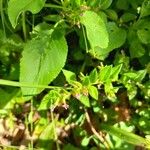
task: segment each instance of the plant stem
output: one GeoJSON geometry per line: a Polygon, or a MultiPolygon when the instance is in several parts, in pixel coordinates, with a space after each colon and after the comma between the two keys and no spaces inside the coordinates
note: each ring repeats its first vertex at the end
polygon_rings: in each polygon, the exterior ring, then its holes
{"type": "Polygon", "coordinates": [[[3,5],[3,0],[0,0],[0,10],[1,16],[2,24],[4,35],[5,39],[6,38],[6,34],[5,23],[4,24],[5,20],[4,22],[5,18],[4,18],[3,5]]]}
{"type": "MultiPolygon", "coordinates": [[[[31,139],[30,143],[31,145],[31,149],[33,150],[33,121],[31,121],[30,125],[31,129],[31,139]]],[[[31,100],[31,105],[30,110],[31,112],[30,111],[31,115],[31,120],[34,120],[33,119],[33,97],[31,100]]]]}
{"type": "Polygon", "coordinates": [[[53,127],[54,134],[55,138],[54,136],[55,139],[57,150],[60,150],[60,148],[59,144],[57,140],[58,140],[57,131],[56,133],[56,128],[55,121],[53,113],[52,104],[51,105],[51,111],[50,109],[51,114],[51,118],[53,127]]]}
{"type": "Polygon", "coordinates": [[[52,8],[63,9],[65,8],[61,6],[48,3],[43,6],[45,7],[52,8]]]}
{"type": "Polygon", "coordinates": [[[85,30],[82,24],[81,25],[81,26],[83,33],[85,44],[86,49],[86,53],[88,53],[88,47],[86,35],[85,30]]]}
{"type": "MultiPolygon", "coordinates": [[[[40,85],[34,85],[30,83],[22,83],[14,81],[0,79],[0,85],[10,86],[19,87],[23,87],[34,88],[38,88],[53,89],[58,89],[65,88],[65,87],[52,86],[40,85]]],[[[68,87],[68,88],[65,89],[68,89],[69,90],[73,88],[68,87]]]]}
{"type": "Polygon", "coordinates": [[[26,19],[25,12],[23,12],[22,15],[22,23],[23,31],[24,39],[26,42],[27,37],[26,24],[26,19]]]}
{"type": "Polygon", "coordinates": [[[91,130],[96,137],[103,143],[107,150],[111,149],[110,148],[110,147],[103,137],[97,132],[92,123],[89,115],[86,109],[85,108],[85,113],[86,119],[91,129],[91,130]]]}

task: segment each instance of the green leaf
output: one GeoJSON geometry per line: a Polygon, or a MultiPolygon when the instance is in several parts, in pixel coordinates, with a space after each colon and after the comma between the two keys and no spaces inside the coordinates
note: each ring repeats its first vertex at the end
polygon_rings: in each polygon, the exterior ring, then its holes
{"type": "Polygon", "coordinates": [[[86,137],[86,136],[82,139],[81,144],[81,145],[85,147],[86,145],[87,147],[89,143],[91,138],[90,137],[86,137]]]}
{"type": "Polygon", "coordinates": [[[108,9],[106,8],[110,7],[111,4],[113,0],[101,0],[100,8],[103,9],[108,9]]]}
{"type": "Polygon", "coordinates": [[[118,9],[126,10],[129,9],[129,2],[126,0],[117,0],[117,1],[116,5],[118,9]]]}
{"type": "Polygon", "coordinates": [[[86,30],[87,37],[91,46],[92,50],[93,49],[96,47],[106,48],[108,45],[108,35],[106,27],[103,19],[94,12],[92,11],[85,11],[81,17],[80,18],[81,23],[85,26],[86,30]]]}
{"type": "Polygon", "coordinates": [[[104,89],[108,99],[109,99],[114,102],[116,101],[116,95],[115,94],[118,90],[118,88],[113,87],[112,83],[110,82],[106,82],[104,85],[104,89]]]}
{"type": "Polygon", "coordinates": [[[131,43],[129,48],[130,52],[131,58],[138,58],[144,55],[145,53],[145,49],[143,45],[142,45],[138,39],[134,39],[136,40],[132,41],[132,43],[131,43]]]}
{"type": "Polygon", "coordinates": [[[120,21],[123,22],[127,22],[132,21],[136,19],[136,15],[131,13],[127,13],[129,12],[125,13],[120,17],[120,21]]]}
{"type": "Polygon", "coordinates": [[[90,73],[89,78],[90,82],[92,83],[96,83],[96,82],[98,78],[98,74],[96,69],[95,69],[90,73]]]}
{"type": "Polygon", "coordinates": [[[150,27],[146,27],[148,28],[141,29],[137,31],[137,34],[141,42],[145,44],[149,44],[150,42],[150,35],[149,37],[150,33],[150,27]]]}
{"type": "Polygon", "coordinates": [[[90,96],[95,99],[98,100],[98,89],[94,86],[89,86],[89,88],[88,88],[90,96]]]}
{"type": "Polygon", "coordinates": [[[110,66],[106,66],[101,68],[100,71],[99,78],[100,82],[104,83],[105,82],[106,82],[110,79],[112,68],[111,64],[110,66]]]}
{"type": "Polygon", "coordinates": [[[97,59],[104,60],[107,56],[109,53],[110,52],[115,49],[118,48],[123,45],[126,39],[126,31],[124,29],[120,28],[113,22],[109,22],[107,25],[109,36],[109,42],[108,47],[103,49],[99,47],[97,47],[93,50],[92,50],[89,52],[97,58],[97,59]]]}
{"type": "Polygon", "coordinates": [[[86,107],[90,107],[90,102],[88,97],[82,94],[81,94],[79,99],[81,103],[85,105],[86,107]]]}
{"type": "Polygon", "coordinates": [[[104,130],[108,133],[112,135],[116,136],[125,141],[132,144],[142,146],[146,145],[148,146],[150,144],[148,140],[133,133],[129,132],[126,131],[126,130],[111,126],[106,125],[102,124],[104,125],[101,125],[102,130],[104,130]]]}
{"type": "Polygon", "coordinates": [[[52,90],[47,94],[45,95],[41,102],[39,108],[38,106],[38,111],[41,111],[49,109],[52,105],[53,106],[54,103],[58,100],[60,96],[58,92],[54,90],[52,90]]]}
{"type": "Polygon", "coordinates": [[[54,127],[53,122],[51,123],[49,123],[45,128],[39,137],[37,142],[37,146],[42,150],[48,149],[52,149],[53,143],[52,139],[53,141],[55,138],[54,127]]]}
{"type": "Polygon", "coordinates": [[[147,72],[146,69],[144,70],[140,70],[136,72],[132,72],[124,73],[124,75],[133,80],[137,82],[141,82],[145,76],[147,72]]]}
{"type": "Polygon", "coordinates": [[[113,67],[111,72],[111,76],[110,77],[112,81],[117,81],[118,80],[118,76],[121,70],[122,66],[122,64],[119,65],[114,67],[113,67]]]}
{"type": "MultiPolygon", "coordinates": [[[[24,83],[28,83],[34,85],[38,85],[42,84],[43,85],[47,85],[56,78],[56,77],[59,73],[63,67],[65,63],[67,55],[67,46],[66,41],[64,37],[61,33],[62,32],[54,31],[53,34],[51,30],[43,33],[39,33],[39,35],[35,38],[34,38],[25,45],[22,55],[22,57],[20,65],[20,82],[24,83]]],[[[44,88],[38,89],[40,88],[28,88],[22,87],[22,91],[23,95],[32,95],[40,93],[43,89],[44,88]]],[[[30,96],[25,99],[27,99],[31,98],[30,96]]]]}
{"type": "Polygon", "coordinates": [[[70,84],[74,81],[76,81],[76,74],[70,71],[66,70],[62,69],[64,70],[62,70],[67,82],[70,84]]]}
{"type": "Polygon", "coordinates": [[[19,16],[22,12],[29,11],[33,13],[34,14],[38,13],[43,7],[45,3],[45,0],[22,0],[24,1],[18,0],[9,0],[8,5],[8,16],[11,23],[14,28],[16,27],[19,16]]]}
{"type": "Polygon", "coordinates": [[[117,21],[118,17],[118,15],[116,11],[112,9],[108,9],[106,10],[105,11],[106,15],[107,13],[108,18],[112,20],[117,21]]]}
{"type": "Polygon", "coordinates": [[[142,4],[140,17],[145,17],[149,15],[150,15],[150,1],[148,0],[144,0],[144,2],[142,4]]]}

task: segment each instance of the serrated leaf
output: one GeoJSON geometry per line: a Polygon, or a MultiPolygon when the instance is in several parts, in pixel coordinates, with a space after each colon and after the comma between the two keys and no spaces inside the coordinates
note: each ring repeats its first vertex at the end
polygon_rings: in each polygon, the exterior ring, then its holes
{"type": "Polygon", "coordinates": [[[19,16],[22,12],[29,11],[33,13],[34,14],[38,13],[43,7],[45,3],[45,0],[22,0],[24,1],[18,0],[9,0],[8,5],[8,16],[11,23],[14,28],[16,27],[19,16]]]}
{"type": "Polygon", "coordinates": [[[81,94],[79,99],[81,103],[85,105],[86,107],[90,107],[90,102],[88,97],[82,94],[81,94]]]}
{"type": "MultiPolygon", "coordinates": [[[[67,46],[66,41],[64,37],[61,33],[62,32],[54,31],[54,32],[50,30],[43,33],[39,33],[39,35],[38,36],[27,43],[24,48],[20,65],[20,82],[24,83],[28,83],[34,85],[48,85],[59,73],[63,67],[65,63],[67,55],[67,46]]],[[[22,87],[22,91],[23,95],[28,95],[32,95],[40,93],[43,89],[35,88],[28,88],[22,87]]],[[[30,96],[26,98],[28,99],[31,98],[30,96]]]]}
{"type": "Polygon", "coordinates": [[[81,23],[85,26],[86,30],[87,37],[92,49],[94,49],[96,47],[106,48],[108,45],[108,35],[106,27],[103,18],[98,15],[94,12],[92,11],[85,11],[81,17],[80,18],[81,23]]]}
{"type": "Polygon", "coordinates": [[[97,88],[93,86],[89,86],[88,90],[91,97],[97,100],[98,100],[98,89],[97,88]]]}
{"type": "Polygon", "coordinates": [[[124,29],[120,28],[113,22],[109,22],[107,25],[109,36],[109,42],[108,47],[103,49],[98,47],[97,47],[93,50],[90,51],[93,56],[94,54],[95,58],[102,60],[103,60],[108,56],[109,52],[110,52],[115,49],[118,48],[123,45],[126,39],[126,31],[124,29]]]}

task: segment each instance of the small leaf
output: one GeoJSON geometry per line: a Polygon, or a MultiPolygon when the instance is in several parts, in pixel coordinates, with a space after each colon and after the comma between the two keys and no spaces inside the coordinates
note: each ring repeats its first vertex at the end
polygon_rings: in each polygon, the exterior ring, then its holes
{"type": "Polygon", "coordinates": [[[60,96],[58,92],[54,90],[50,90],[52,91],[49,91],[49,93],[45,95],[41,102],[39,108],[38,106],[38,111],[41,111],[49,109],[58,99],[60,96]]]}
{"type": "Polygon", "coordinates": [[[137,31],[137,34],[141,42],[145,44],[149,44],[150,42],[150,35],[149,37],[150,33],[150,27],[146,27],[148,28],[141,29],[137,31]]]}
{"type": "Polygon", "coordinates": [[[109,18],[114,21],[117,21],[118,17],[118,15],[116,11],[112,9],[109,9],[105,10],[106,15],[107,13],[108,18],[109,18]]]}
{"type": "Polygon", "coordinates": [[[144,55],[145,53],[145,49],[143,45],[142,45],[138,39],[134,39],[136,40],[132,41],[132,43],[131,43],[129,48],[130,52],[131,58],[138,58],[144,55]]]}
{"type": "Polygon", "coordinates": [[[67,82],[70,84],[74,81],[76,81],[76,74],[70,71],[66,70],[62,69],[64,70],[62,70],[67,82]]]}
{"type": "Polygon", "coordinates": [[[84,95],[81,94],[79,99],[81,103],[85,105],[86,107],[90,107],[90,102],[88,97],[84,95]]]}
{"type": "Polygon", "coordinates": [[[106,66],[101,68],[100,71],[99,78],[100,82],[107,82],[108,79],[109,81],[111,73],[112,69],[112,68],[111,64],[110,66],[106,66]]]}
{"type": "Polygon", "coordinates": [[[100,8],[103,9],[108,9],[106,8],[110,7],[111,4],[113,0],[101,0],[100,8]]]}
{"type": "Polygon", "coordinates": [[[85,147],[86,145],[87,147],[89,143],[91,138],[89,137],[84,137],[81,142],[81,145],[85,147]]]}
{"type": "Polygon", "coordinates": [[[150,15],[150,1],[148,0],[144,0],[144,2],[142,4],[140,17],[145,17],[149,15],[150,15]]]}
{"type": "Polygon", "coordinates": [[[90,73],[89,78],[90,82],[92,83],[96,83],[96,82],[98,78],[98,74],[96,69],[95,69],[90,73]]]}
{"type": "Polygon", "coordinates": [[[93,86],[89,86],[89,88],[88,88],[90,96],[95,99],[98,100],[98,89],[97,88],[93,86]]]}
{"type": "Polygon", "coordinates": [[[94,49],[96,47],[106,48],[108,45],[108,35],[106,27],[103,18],[98,15],[94,12],[92,11],[85,11],[81,17],[80,18],[81,23],[85,26],[86,30],[87,36],[88,39],[92,49],[94,49]]]}
{"type": "Polygon", "coordinates": [[[29,11],[33,13],[34,14],[38,13],[43,7],[45,3],[45,0],[22,0],[24,1],[18,0],[9,0],[8,5],[8,16],[11,23],[14,28],[16,27],[18,18],[21,13],[27,11],[29,11]]]}
{"type": "Polygon", "coordinates": [[[129,12],[125,13],[120,17],[120,21],[123,22],[127,22],[132,21],[136,19],[136,15],[131,13],[127,13],[129,12]]]}
{"type": "Polygon", "coordinates": [[[111,76],[110,77],[112,81],[117,81],[118,80],[118,76],[121,70],[122,66],[122,64],[119,65],[112,68],[111,76]]]}
{"type": "MultiPolygon", "coordinates": [[[[55,31],[53,32],[48,30],[47,32],[41,33],[35,38],[30,41],[25,45],[22,56],[20,67],[20,82],[24,83],[28,83],[34,85],[48,85],[59,73],[63,67],[65,63],[67,55],[67,46],[66,41],[63,35],[61,32],[55,31]]],[[[26,99],[27,100],[31,98],[31,95],[34,95],[40,93],[43,89],[44,88],[38,89],[40,88],[28,88],[22,87],[22,93],[27,96],[26,99]]]]}

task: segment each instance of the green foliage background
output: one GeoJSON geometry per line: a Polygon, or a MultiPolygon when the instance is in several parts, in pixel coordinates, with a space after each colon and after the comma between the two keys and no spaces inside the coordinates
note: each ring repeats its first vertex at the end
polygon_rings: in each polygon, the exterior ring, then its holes
{"type": "Polygon", "coordinates": [[[150,148],[149,134],[150,136],[150,121],[150,61],[150,0],[51,0],[25,0],[21,1],[17,0],[0,0],[0,69],[0,116],[2,120],[10,122],[6,124],[8,130],[16,128],[16,124],[22,123],[25,128],[23,132],[24,136],[16,140],[16,136],[7,133],[11,138],[7,140],[11,143],[5,144],[0,139],[0,144],[7,149],[17,149],[21,146],[20,141],[28,140],[24,145],[26,149],[39,149],[47,150],[51,149],[76,150],[81,149],[85,150],[108,149],[118,149],[125,150],[140,148],[150,148]],[[28,110],[24,112],[25,106],[29,106],[28,110]]]}

